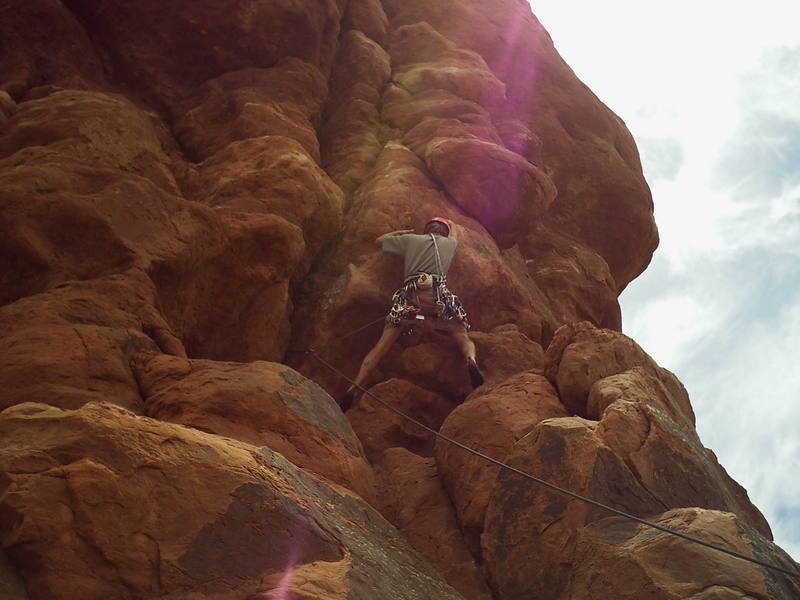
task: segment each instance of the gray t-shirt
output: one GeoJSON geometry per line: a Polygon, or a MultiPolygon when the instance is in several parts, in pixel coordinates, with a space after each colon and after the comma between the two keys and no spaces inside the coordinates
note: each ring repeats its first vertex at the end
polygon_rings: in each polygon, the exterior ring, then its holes
{"type": "Polygon", "coordinates": [[[417,234],[404,234],[402,235],[395,235],[384,238],[382,247],[384,252],[398,255],[404,257],[404,265],[405,279],[414,273],[421,272],[446,276],[449,269],[457,247],[458,241],[452,238],[444,237],[434,234],[438,248],[441,265],[441,273],[437,266],[436,255],[433,241],[430,234],[421,235],[417,234]]]}

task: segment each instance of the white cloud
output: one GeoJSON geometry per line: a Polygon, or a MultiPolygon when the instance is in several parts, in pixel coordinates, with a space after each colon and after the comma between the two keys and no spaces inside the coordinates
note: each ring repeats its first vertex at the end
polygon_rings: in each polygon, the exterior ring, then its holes
{"type": "Polygon", "coordinates": [[[800,519],[800,436],[797,432],[800,419],[800,371],[797,367],[798,343],[800,334],[800,294],[795,294],[786,310],[779,312],[771,322],[758,322],[741,331],[716,369],[704,370],[701,363],[687,370],[694,393],[705,400],[701,403],[695,402],[699,429],[704,443],[715,450],[733,478],[749,490],[751,498],[768,517],[777,541],[795,557],[800,556],[800,544],[794,524],[800,519]]]}
{"type": "Polygon", "coordinates": [[[647,303],[641,310],[634,313],[632,322],[626,322],[626,330],[636,332],[635,339],[658,363],[665,365],[679,365],[688,355],[692,354],[692,348],[720,323],[720,312],[711,303],[705,303],[695,297],[677,293],[667,294],[647,303]]]}

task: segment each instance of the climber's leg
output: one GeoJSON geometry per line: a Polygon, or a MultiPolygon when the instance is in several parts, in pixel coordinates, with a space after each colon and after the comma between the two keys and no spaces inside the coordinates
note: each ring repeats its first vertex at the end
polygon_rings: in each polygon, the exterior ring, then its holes
{"type": "Polygon", "coordinates": [[[476,354],[476,349],[474,344],[465,331],[450,331],[449,333],[451,337],[455,342],[462,354],[466,360],[472,359],[474,362],[476,354]]]}
{"type": "Polygon", "coordinates": [[[470,381],[473,388],[477,388],[484,383],[484,378],[482,373],[476,362],[476,349],[474,344],[465,331],[451,331],[450,334],[467,362],[470,377],[470,381]]]}
{"type": "Polygon", "coordinates": [[[340,406],[344,412],[351,406],[357,392],[357,386],[362,386],[372,371],[379,363],[391,347],[397,340],[402,332],[402,327],[388,327],[384,329],[381,337],[376,344],[363,359],[361,366],[352,386],[347,391],[339,401],[340,406]]]}

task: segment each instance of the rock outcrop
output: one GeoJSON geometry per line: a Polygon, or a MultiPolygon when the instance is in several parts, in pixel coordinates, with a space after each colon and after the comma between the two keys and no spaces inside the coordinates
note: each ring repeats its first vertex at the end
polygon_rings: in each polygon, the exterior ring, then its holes
{"type": "Polygon", "coordinates": [[[415,598],[428,595],[455,600],[460,597],[405,541],[392,526],[358,496],[315,479],[272,450],[139,416],[107,403],[91,403],[71,412],[31,402],[5,410],[0,420],[5,449],[0,453],[0,468],[12,478],[5,492],[3,518],[5,546],[10,547],[31,598],[191,597],[199,595],[216,598],[318,597],[319,592],[340,597],[378,597],[415,598]]]}
{"type": "Polygon", "coordinates": [[[435,436],[433,431],[546,480],[665,526],[793,570],[798,565],[774,543],[766,520],[698,438],[688,391],[622,332],[618,293],[647,266],[658,241],[650,195],[632,138],[621,121],[576,78],[524,1],[334,0],[32,1],[0,4],[0,595],[16,600],[127,599],[369,600],[373,599],[562,600],[800,598],[800,582],[564,497],[435,436]],[[463,359],[446,335],[420,328],[395,345],[368,382],[370,392],[429,428],[423,429],[365,395],[344,415],[332,399],[349,385],[337,370],[351,378],[377,337],[389,298],[402,276],[400,261],[378,252],[373,240],[384,232],[421,226],[434,215],[452,219],[460,243],[448,280],[467,308],[486,383],[473,391],[463,359]]]}

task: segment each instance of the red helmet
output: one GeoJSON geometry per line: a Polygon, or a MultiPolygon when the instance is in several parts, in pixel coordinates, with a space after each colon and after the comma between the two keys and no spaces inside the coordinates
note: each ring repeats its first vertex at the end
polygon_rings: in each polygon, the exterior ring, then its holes
{"type": "Polygon", "coordinates": [[[449,235],[451,228],[451,222],[447,219],[443,217],[432,217],[426,224],[424,230],[426,230],[428,226],[432,223],[439,223],[443,225],[447,228],[447,235],[449,235]]]}

